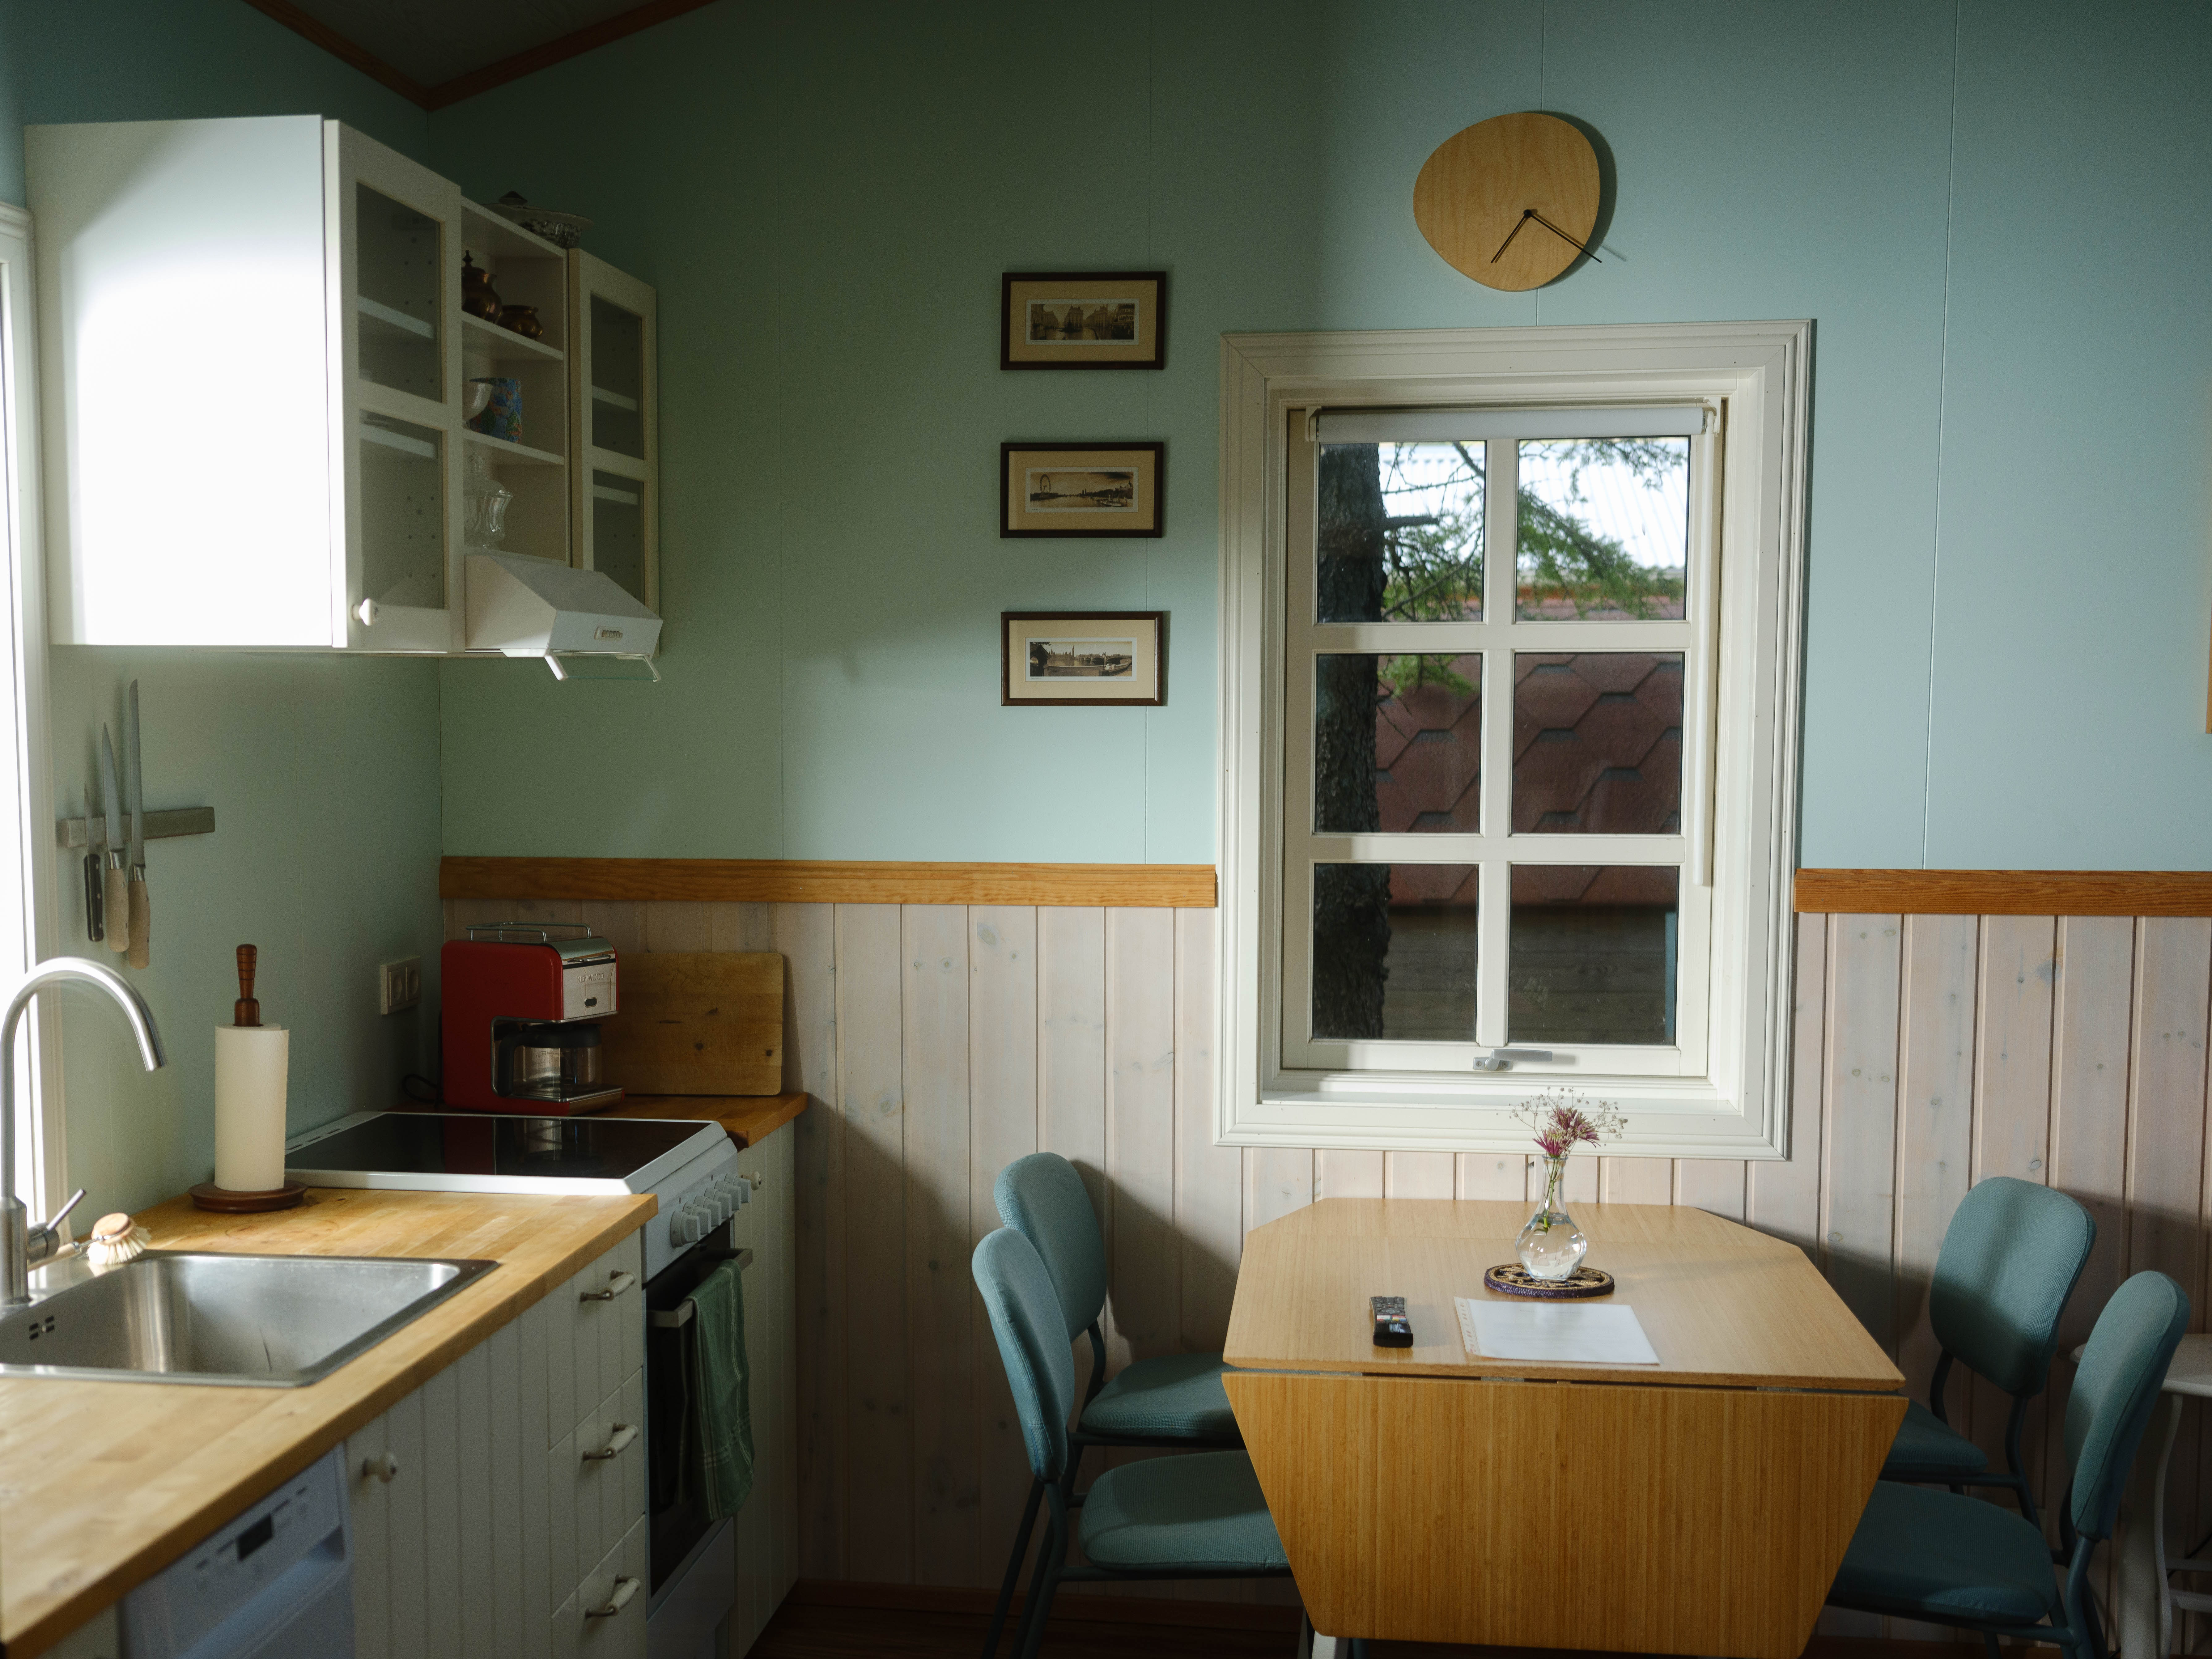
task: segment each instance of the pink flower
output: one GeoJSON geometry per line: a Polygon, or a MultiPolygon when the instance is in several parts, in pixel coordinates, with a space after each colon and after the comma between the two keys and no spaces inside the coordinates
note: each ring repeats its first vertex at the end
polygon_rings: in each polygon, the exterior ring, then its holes
{"type": "Polygon", "coordinates": [[[1570,1090],[1556,1096],[1547,1091],[1522,1103],[1514,1115],[1530,1127],[1535,1143],[1548,1159],[1564,1159],[1579,1145],[1598,1146],[1624,1131],[1626,1123],[1610,1103],[1600,1102],[1585,1109],[1578,1096],[1570,1090]]]}

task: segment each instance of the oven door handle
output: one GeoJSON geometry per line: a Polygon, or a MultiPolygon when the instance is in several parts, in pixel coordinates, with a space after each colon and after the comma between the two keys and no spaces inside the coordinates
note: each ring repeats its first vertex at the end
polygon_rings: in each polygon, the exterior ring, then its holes
{"type": "Polygon", "coordinates": [[[584,1292],[580,1295],[580,1302],[611,1302],[636,1285],[637,1279],[635,1275],[626,1271],[617,1271],[611,1277],[605,1289],[595,1291],[584,1292]]]}
{"type": "MultiPolygon", "coordinates": [[[[672,1311],[651,1311],[648,1322],[655,1329],[679,1329],[691,1323],[696,1307],[688,1295],[672,1311]]],[[[743,1248],[720,1259],[736,1261],[741,1272],[753,1264],[754,1252],[750,1248],[743,1248]]]]}
{"type": "Polygon", "coordinates": [[[612,1460],[638,1439],[639,1431],[635,1425],[625,1423],[617,1423],[613,1425],[611,1436],[605,1446],[599,1449],[584,1451],[582,1459],[585,1462],[612,1460]]]}

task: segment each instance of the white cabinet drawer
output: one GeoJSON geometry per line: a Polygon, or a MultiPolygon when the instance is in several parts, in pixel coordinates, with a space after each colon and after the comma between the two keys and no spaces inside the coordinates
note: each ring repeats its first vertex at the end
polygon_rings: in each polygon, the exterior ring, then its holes
{"type": "Polygon", "coordinates": [[[550,1596],[561,1600],[647,1510],[648,1468],[645,1425],[645,1377],[641,1370],[635,1373],[545,1455],[550,1561],[550,1596]]]}
{"type": "Polygon", "coordinates": [[[647,1651],[647,1616],[648,1607],[649,1531],[642,1516],[584,1577],[574,1594],[552,1614],[552,1652],[557,1659],[642,1659],[647,1651]]]}
{"type": "Polygon", "coordinates": [[[597,1404],[643,1364],[645,1320],[641,1235],[632,1234],[549,1296],[546,1326],[548,1398],[545,1443],[550,1447],[574,1432],[597,1404]]]}

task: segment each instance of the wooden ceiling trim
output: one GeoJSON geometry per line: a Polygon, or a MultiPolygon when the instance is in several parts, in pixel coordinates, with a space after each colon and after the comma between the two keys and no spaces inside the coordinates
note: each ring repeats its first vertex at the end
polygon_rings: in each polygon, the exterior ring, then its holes
{"type": "Polygon", "coordinates": [[[447,856],[441,861],[440,896],[461,900],[660,901],[913,904],[988,904],[1210,908],[1217,904],[1216,872],[1211,865],[988,863],[447,856]]]}
{"type": "Polygon", "coordinates": [[[2169,872],[1892,870],[1802,869],[1796,873],[1794,907],[1799,913],[2118,916],[2212,916],[2212,872],[2169,872]]]}
{"type": "Polygon", "coordinates": [[[429,88],[424,106],[434,112],[709,4],[714,0],[650,0],[629,10],[429,88]]]}
{"type": "Polygon", "coordinates": [[[430,90],[287,0],[245,0],[246,3],[419,106],[431,109],[430,90]]]}
{"type": "Polygon", "coordinates": [[[714,3],[710,0],[654,0],[433,86],[424,86],[287,0],[244,0],[248,4],[425,110],[436,111],[714,3]]]}

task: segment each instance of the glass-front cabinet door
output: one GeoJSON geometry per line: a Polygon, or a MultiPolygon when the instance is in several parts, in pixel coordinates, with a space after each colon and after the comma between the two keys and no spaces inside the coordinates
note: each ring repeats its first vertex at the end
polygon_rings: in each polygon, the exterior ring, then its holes
{"type": "Polygon", "coordinates": [[[570,252],[571,419],[574,435],[573,479],[576,565],[602,572],[644,605],[658,611],[657,325],[654,290],[580,250],[570,252]]]}
{"type": "Polygon", "coordinates": [[[375,652],[445,653],[456,647],[454,614],[459,609],[463,506],[460,446],[453,441],[463,382],[459,329],[462,204],[457,186],[349,128],[329,124],[335,149],[337,295],[343,358],[337,370],[343,465],[344,634],[349,647],[375,652]]]}

